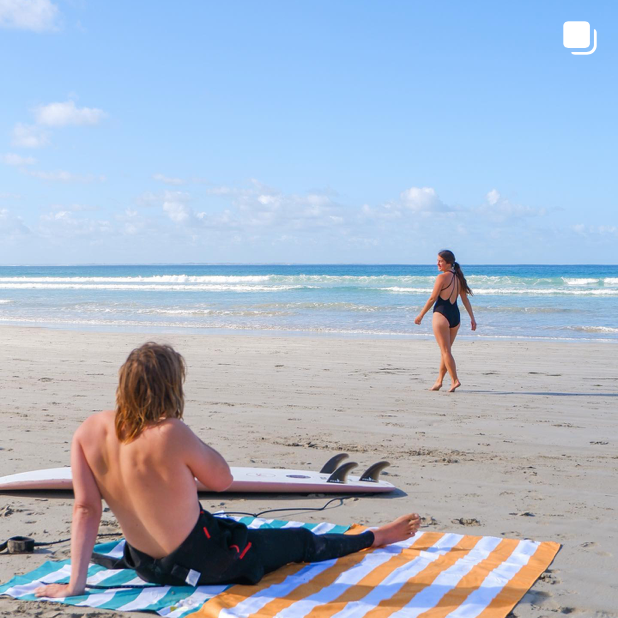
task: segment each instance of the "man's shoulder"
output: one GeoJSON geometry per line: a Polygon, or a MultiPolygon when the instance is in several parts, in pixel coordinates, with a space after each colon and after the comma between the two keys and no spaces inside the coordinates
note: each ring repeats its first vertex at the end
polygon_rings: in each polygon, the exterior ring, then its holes
{"type": "Polygon", "coordinates": [[[93,414],[86,418],[82,425],[90,424],[93,425],[100,425],[114,423],[115,415],[115,410],[105,410],[93,414]]]}
{"type": "Polygon", "coordinates": [[[147,424],[136,439],[145,442],[155,441],[159,443],[172,443],[176,442],[181,443],[187,440],[192,432],[184,422],[176,418],[165,418],[156,423],[147,424]]]}
{"type": "Polygon", "coordinates": [[[114,427],[114,422],[115,412],[112,410],[106,410],[91,415],[85,419],[76,431],[75,436],[79,438],[102,430],[108,427],[114,427]]]}
{"type": "Polygon", "coordinates": [[[183,421],[177,418],[166,418],[166,419],[159,421],[155,427],[160,435],[173,437],[176,436],[181,436],[185,435],[191,431],[183,421]]]}

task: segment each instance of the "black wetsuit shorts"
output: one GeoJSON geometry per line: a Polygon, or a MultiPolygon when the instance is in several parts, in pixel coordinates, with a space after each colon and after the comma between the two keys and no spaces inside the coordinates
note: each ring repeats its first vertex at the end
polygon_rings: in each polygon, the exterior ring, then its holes
{"type": "Polygon", "coordinates": [[[369,547],[373,544],[374,536],[370,530],[358,535],[328,534],[317,535],[304,528],[252,529],[232,519],[214,516],[201,508],[198,520],[193,530],[179,547],[169,555],[159,559],[155,559],[125,543],[123,558],[114,559],[98,554],[93,554],[93,561],[109,568],[132,568],[144,581],[165,585],[201,585],[234,583],[255,584],[267,573],[293,562],[316,562],[340,557],[369,547]]]}

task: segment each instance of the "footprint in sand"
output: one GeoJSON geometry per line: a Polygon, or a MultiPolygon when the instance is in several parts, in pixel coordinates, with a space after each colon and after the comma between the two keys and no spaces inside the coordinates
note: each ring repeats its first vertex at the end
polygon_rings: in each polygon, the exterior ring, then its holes
{"type": "Polygon", "coordinates": [[[551,570],[548,570],[540,575],[539,580],[545,583],[553,585],[561,583],[561,579],[551,570]]]}
{"type": "Polygon", "coordinates": [[[452,524],[457,524],[465,526],[479,526],[482,524],[481,523],[478,519],[474,518],[465,518],[461,517],[463,518],[457,518],[452,520],[452,524]]]}

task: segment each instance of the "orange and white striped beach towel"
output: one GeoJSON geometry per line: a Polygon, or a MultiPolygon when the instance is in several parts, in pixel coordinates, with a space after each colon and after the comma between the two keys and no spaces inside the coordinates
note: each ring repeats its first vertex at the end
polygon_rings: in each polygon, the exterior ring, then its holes
{"type": "MultiPolygon", "coordinates": [[[[385,547],[367,550],[338,559],[314,564],[290,565],[268,575],[257,585],[250,586],[236,585],[210,599],[193,615],[205,618],[504,618],[551,563],[560,547],[558,543],[419,531],[412,539],[385,547]]],[[[349,533],[359,532],[362,528],[354,527],[349,533]]]]}

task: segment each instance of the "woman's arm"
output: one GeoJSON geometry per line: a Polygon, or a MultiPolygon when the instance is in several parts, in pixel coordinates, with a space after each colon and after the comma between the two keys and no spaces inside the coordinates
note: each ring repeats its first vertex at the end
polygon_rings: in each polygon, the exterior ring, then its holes
{"type": "Polygon", "coordinates": [[[422,310],[419,314],[415,319],[415,324],[420,325],[422,320],[424,316],[430,309],[437,299],[441,290],[443,286],[444,279],[446,272],[437,276],[432,292],[428,300],[422,310]]]}
{"type": "Polygon", "coordinates": [[[96,539],[102,512],[101,496],[83,451],[82,440],[87,438],[87,432],[82,425],[76,432],[73,438],[71,450],[71,464],[74,492],[75,496],[71,534],[71,575],[69,584],[53,584],[40,587],[35,590],[36,597],[49,597],[53,598],[80,595],[84,593],[86,584],[88,567],[96,539]]]}
{"type": "Polygon", "coordinates": [[[471,319],[471,330],[474,331],[476,330],[477,324],[475,320],[471,304],[465,291],[461,290],[460,294],[461,296],[462,302],[471,319]]]}

